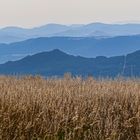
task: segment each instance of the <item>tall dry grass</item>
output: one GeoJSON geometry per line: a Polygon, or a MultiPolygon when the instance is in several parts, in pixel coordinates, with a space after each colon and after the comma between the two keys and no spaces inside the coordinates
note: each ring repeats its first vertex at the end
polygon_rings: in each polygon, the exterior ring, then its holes
{"type": "Polygon", "coordinates": [[[19,78],[11,77],[7,77],[1,76],[0,79],[0,140],[140,140],[140,80],[125,80],[121,79],[115,80],[95,80],[91,78],[84,80],[78,77],[76,78],[65,77],[64,79],[50,79],[46,80],[42,78],[38,77],[23,77],[19,78]]]}

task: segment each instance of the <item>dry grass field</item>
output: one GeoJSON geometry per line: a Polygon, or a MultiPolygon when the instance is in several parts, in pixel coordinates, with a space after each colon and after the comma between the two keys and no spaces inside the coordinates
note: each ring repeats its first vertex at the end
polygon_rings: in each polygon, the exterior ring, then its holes
{"type": "Polygon", "coordinates": [[[56,79],[54,78],[46,80],[42,78],[38,77],[22,77],[18,78],[14,77],[9,77],[1,76],[0,79],[0,140],[140,140],[140,80],[136,79],[128,80],[121,79],[111,80],[96,80],[89,78],[84,80],[79,77],[75,78],[71,78],[68,76],[62,79],[56,79]]]}

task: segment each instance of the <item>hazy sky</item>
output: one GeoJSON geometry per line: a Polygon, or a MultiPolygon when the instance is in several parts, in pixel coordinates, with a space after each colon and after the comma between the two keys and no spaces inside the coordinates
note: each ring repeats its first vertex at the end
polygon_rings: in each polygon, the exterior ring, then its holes
{"type": "Polygon", "coordinates": [[[125,21],[127,22],[134,21],[132,22],[138,21],[136,22],[140,21],[140,0],[0,0],[0,27],[11,25],[11,26],[16,25],[24,27],[29,27],[41,25],[49,23],[59,23],[64,24],[81,23],[102,22],[110,23],[115,22],[125,21]]]}

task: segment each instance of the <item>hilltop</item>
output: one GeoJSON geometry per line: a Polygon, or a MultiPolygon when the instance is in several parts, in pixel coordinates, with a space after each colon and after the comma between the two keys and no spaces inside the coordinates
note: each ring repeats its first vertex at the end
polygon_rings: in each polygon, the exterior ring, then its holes
{"type": "Polygon", "coordinates": [[[17,61],[10,61],[4,64],[0,64],[0,74],[14,74],[21,75],[30,74],[35,75],[37,74],[45,76],[61,76],[65,74],[63,73],[70,72],[74,75],[80,75],[85,76],[92,75],[96,77],[115,77],[119,75],[126,76],[134,76],[139,77],[140,75],[140,62],[139,64],[140,56],[140,51],[137,51],[133,53],[129,54],[125,56],[107,57],[100,56],[95,58],[85,58],[83,57],[70,55],[63,52],[57,49],[49,52],[44,52],[29,56],[17,61]]]}

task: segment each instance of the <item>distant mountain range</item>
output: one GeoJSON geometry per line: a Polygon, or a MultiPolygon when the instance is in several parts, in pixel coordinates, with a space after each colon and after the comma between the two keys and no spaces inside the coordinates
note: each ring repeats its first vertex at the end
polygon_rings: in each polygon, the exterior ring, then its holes
{"type": "Polygon", "coordinates": [[[70,72],[74,75],[80,75],[85,76],[92,75],[96,77],[114,77],[119,75],[126,76],[135,76],[139,77],[140,75],[140,61],[139,63],[140,57],[140,51],[137,51],[133,53],[129,54],[125,56],[109,57],[109,58],[101,56],[100,57],[92,58],[86,58],[78,56],[69,55],[59,50],[52,50],[54,51],[40,53],[30,56],[28,56],[18,61],[12,62],[11,61],[0,65],[0,74],[17,75],[21,75],[30,74],[35,75],[37,74],[45,76],[62,76],[65,72],[70,72]]]}
{"type": "Polygon", "coordinates": [[[140,34],[140,24],[112,24],[96,23],[93,23],[85,25],[81,24],[69,25],[52,24],[48,24],[44,26],[28,29],[21,28],[17,27],[8,27],[1,29],[0,30],[0,43],[10,43],[17,42],[25,40],[32,38],[45,37],[52,37],[56,36],[67,37],[86,37],[105,38],[119,36],[137,35],[140,34]]]}
{"type": "Polygon", "coordinates": [[[7,61],[13,60],[17,60],[29,55],[35,54],[40,52],[49,51],[56,49],[58,49],[67,53],[75,56],[79,55],[83,57],[94,58],[92,57],[101,56],[107,56],[107,57],[123,55],[136,51],[140,49],[140,35],[136,35],[132,36],[121,36],[110,38],[95,39],[94,37],[47,37],[34,39],[30,39],[25,41],[15,43],[7,44],[0,44],[0,62],[1,64],[7,61]]]}

